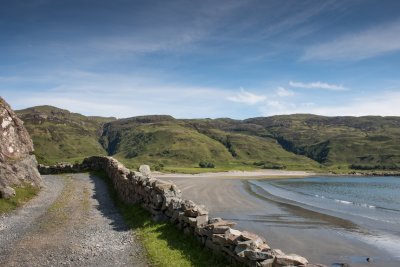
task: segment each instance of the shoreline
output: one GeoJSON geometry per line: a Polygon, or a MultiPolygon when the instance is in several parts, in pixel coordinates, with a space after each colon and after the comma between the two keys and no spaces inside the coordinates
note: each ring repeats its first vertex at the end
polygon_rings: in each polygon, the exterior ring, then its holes
{"type": "Polygon", "coordinates": [[[153,177],[162,179],[167,178],[211,178],[227,178],[229,179],[236,178],[249,180],[247,179],[257,179],[280,178],[291,178],[300,177],[300,178],[318,175],[318,174],[314,172],[304,171],[290,171],[267,169],[262,170],[246,171],[239,171],[233,170],[235,171],[217,172],[208,172],[192,174],[178,173],[171,173],[153,172],[153,177]]]}
{"type": "Polygon", "coordinates": [[[214,172],[192,173],[194,174],[186,173],[169,173],[157,171],[153,171],[154,177],[161,178],[194,178],[198,177],[207,178],[237,178],[249,180],[250,179],[264,179],[277,178],[275,179],[284,178],[300,178],[316,176],[321,175],[321,176],[336,177],[344,176],[355,177],[365,176],[372,177],[400,176],[400,172],[376,172],[374,171],[365,173],[361,172],[351,171],[347,173],[337,173],[333,172],[321,173],[310,171],[305,171],[265,169],[261,169],[257,170],[247,170],[243,171],[237,170],[214,172]]]}
{"type": "MultiPolygon", "coordinates": [[[[232,177],[232,173],[223,175],[213,176],[213,174],[193,175],[181,175],[173,174],[161,176],[154,175],[160,179],[171,180],[182,190],[184,198],[189,198],[208,207],[212,216],[219,217],[236,222],[238,229],[245,229],[256,233],[266,238],[268,243],[273,247],[281,249],[285,252],[302,255],[313,262],[318,262],[328,265],[338,262],[348,263],[352,266],[387,266],[393,267],[398,266],[398,262],[390,262],[389,254],[373,245],[359,239],[350,231],[356,225],[345,225],[349,222],[345,220],[305,209],[301,209],[294,206],[290,207],[284,204],[280,204],[273,200],[260,198],[257,194],[246,188],[247,180],[264,179],[276,179],[277,177],[270,173],[266,178],[264,171],[263,175],[249,177],[243,177],[244,173],[240,171],[240,174],[232,177]],[[365,262],[366,257],[371,257],[377,261],[370,263],[365,262]]],[[[309,177],[313,175],[304,172],[299,178],[309,177]]],[[[291,172],[280,178],[292,178],[293,173],[291,172]]]]}

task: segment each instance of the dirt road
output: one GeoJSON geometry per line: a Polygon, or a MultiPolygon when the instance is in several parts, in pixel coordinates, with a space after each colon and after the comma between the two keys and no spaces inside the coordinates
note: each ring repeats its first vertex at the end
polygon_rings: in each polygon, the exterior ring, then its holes
{"type": "Polygon", "coordinates": [[[44,176],[45,187],[36,198],[23,207],[8,215],[0,218],[0,266],[147,266],[144,251],[142,247],[135,237],[133,232],[129,229],[118,212],[111,199],[106,185],[100,178],[84,174],[74,174],[61,176],[44,176]]]}

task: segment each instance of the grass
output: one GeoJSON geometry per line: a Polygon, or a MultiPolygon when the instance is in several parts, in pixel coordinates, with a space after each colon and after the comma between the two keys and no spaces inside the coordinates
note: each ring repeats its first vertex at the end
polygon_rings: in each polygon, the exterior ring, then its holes
{"type": "Polygon", "coordinates": [[[58,162],[68,162],[73,163],[76,161],[80,161],[84,158],[90,155],[106,155],[106,152],[98,141],[98,135],[103,123],[113,119],[109,118],[98,118],[88,117],[49,106],[39,106],[41,107],[30,108],[25,110],[17,111],[18,116],[23,120],[28,131],[33,140],[35,148],[35,154],[39,163],[43,163],[48,165],[52,165],[58,162]]]}
{"type": "Polygon", "coordinates": [[[16,196],[6,200],[7,199],[0,199],[0,214],[2,214],[10,212],[15,209],[21,206],[35,196],[36,196],[39,191],[39,189],[28,184],[25,184],[21,186],[16,188],[15,187],[16,195],[16,196]]]}
{"type": "Polygon", "coordinates": [[[103,178],[108,184],[112,197],[128,225],[134,231],[146,250],[148,259],[151,266],[161,267],[178,266],[182,267],[197,266],[217,266],[232,266],[221,256],[215,255],[207,249],[202,247],[200,243],[196,240],[194,236],[189,236],[185,235],[173,225],[169,223],[157,223],[152,221],[150,213],[138,205],[132,205],[126,204],[119,200],[115,191],[110,181],[104,172],[92,172],[93,175],[103,178]]]}
{"type": "Polygon", "coordinates": [[[147,164],[156,169],[172,172],[196,173],[215,171],[261,169],[265,168],[322,172],[332,171],[345,173],[351,171],[374,170],[381,172],[389,170],[400,170],[400,117],[328,117],[304,114],[263,117],[244,120],[218,119],[197,119],[189,120],[175,119],[169,116],[143,116],[116,120],[112,118],[89,117],[48,106],[40,106],[16,112],[24,122],[34,142],[36,156],[39,162],[51,165],[57,162],[71,162],[80,161],[87,156],[108,154],[118,159],[131,169],[135,169],[142,164],[147,164]],[[215,169],[201,169],[196,168],[202,160],[216,165],[215,169]]]}

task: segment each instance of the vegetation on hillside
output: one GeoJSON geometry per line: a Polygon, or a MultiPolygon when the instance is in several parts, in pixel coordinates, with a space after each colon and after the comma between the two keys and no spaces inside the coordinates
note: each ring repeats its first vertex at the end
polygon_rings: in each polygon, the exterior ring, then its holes
{"type": "Polygon", "coordinates": [[[40,163],[51,164],[58,162],[70,162],[79,161],[89,155],[106,155],[107,153],[99,143],[98,138],[103,123],[113,120],[115,118],[88,117],[75,113],[49,106],[40,106],[17,111],[18,116],[24,121],[25,126],[30,134],[34,142],[35,154],[40,163]]]}
{"type": "Polygon", "coordinates": [[[352,170],[398,170],[400,161],[400,118],[368,116],[364,117],[327,117],[303,114],[253,118],[245,120],[221,119],[202,119],[182,120],[163,115],[143,116],[117,120],[113,118],[89,117],[48,106],[42,106],[19,111],[19,115],[24,121],[34,141],[37,156],[40,162],[49,164],[61,161],[74,161],[90,155],[112,155],[129,167],[135,168],[141,164],[149,164],[156,170],[189,172],[220,171],[234,169],[251,169],[258,168],[347,171],[352,170]],[[199,167],[201,162],[212,163],[215,168],[199,167]]]}
{"type": "Polygon", "coordinates": [[[336,166],[340,168],[367,169],[399,169],[400,157],[400,117],[380,117],[376,116],[354,117],[328,117],[300,114],[298,115],[274,116],[272,117],[248,119],[244,123],[253,123],[264,126],[284,148],[297,154],[304,155],[326,166],[336,166]]]}

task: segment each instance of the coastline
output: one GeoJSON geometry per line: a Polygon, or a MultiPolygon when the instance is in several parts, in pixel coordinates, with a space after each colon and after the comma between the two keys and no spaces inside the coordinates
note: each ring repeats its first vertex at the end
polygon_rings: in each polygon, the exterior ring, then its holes
{"type": "Polygon", "coordinates": [[[329,177],[338,177],[342,176],[357,177],[364,176],[373,177],[400,176],[400,171],[390,171],[386,172],[374,171],[368,171],[364,172],[352,171],[341,173],[333,172],[331,171],[323,172],[303,171],[287,170],[263,169],[258,169],[254,170],[247,170],[243,171],[237,170],[214,172],[192,173],[194,174],[186,173],[181,173],[177,172],[171,173],[167,172],[153,171],[154,176],[162,179],[165,178],[194,178],[198,177],[205,178],[238,178],[246,180],[255,179],[268,179],[291,178],[301,178],[315,176],[319,175],[329,177]]]}
{"type": "Polygon", "coordinates": [[[208,172],[193,174],[175,173],[171,173],[153,172],[153,176],[157,178],[164,179],[170,178],[174,179],[183,178],[209,178],[213,179],[220,178],[231,179],[236,178],[249,180],[250,179],[286,178],[307,177],[317,175],[317,173],[305,171],[287,171],[283,170],[261,169],[263,170],[245,171],[239,171],[213,172],[208,172]]]}
{"type": "Polygon", "coordinates": [[[318,262],[329,265],[340,262],[348,263],[352,266],[381,266],[394,267],[399,265],[395,263],[386,261],[390,256],[387,252],[380,250],[376,247],[360,240],[351,235],[351,228],[357,227],[349,222],[335,217],[301,208],[282,205],[271,199],[262,199],[246,187],[247,180],[304,177],[315,175],[303,172],[302,175],[293,175],[292,171],[278,177],[270,172],[256,175],[252,177],[247,176],[248,172],[223,173],[216,176],[212,174],[180,175],[175,174],[165,175],[154,174],[160,179],[171,180],[183,191],[183,196],[194,200],[208,207],[212,216],[225,218],[236,222],[239,229],[247,229],[265,237],[271,246],[282,249],[285,253],[295,253],[306,257],[313,262],[318,262]],[[371,257],[378,260],[370,263],[365,261],[366,257],[371,257]]]}

